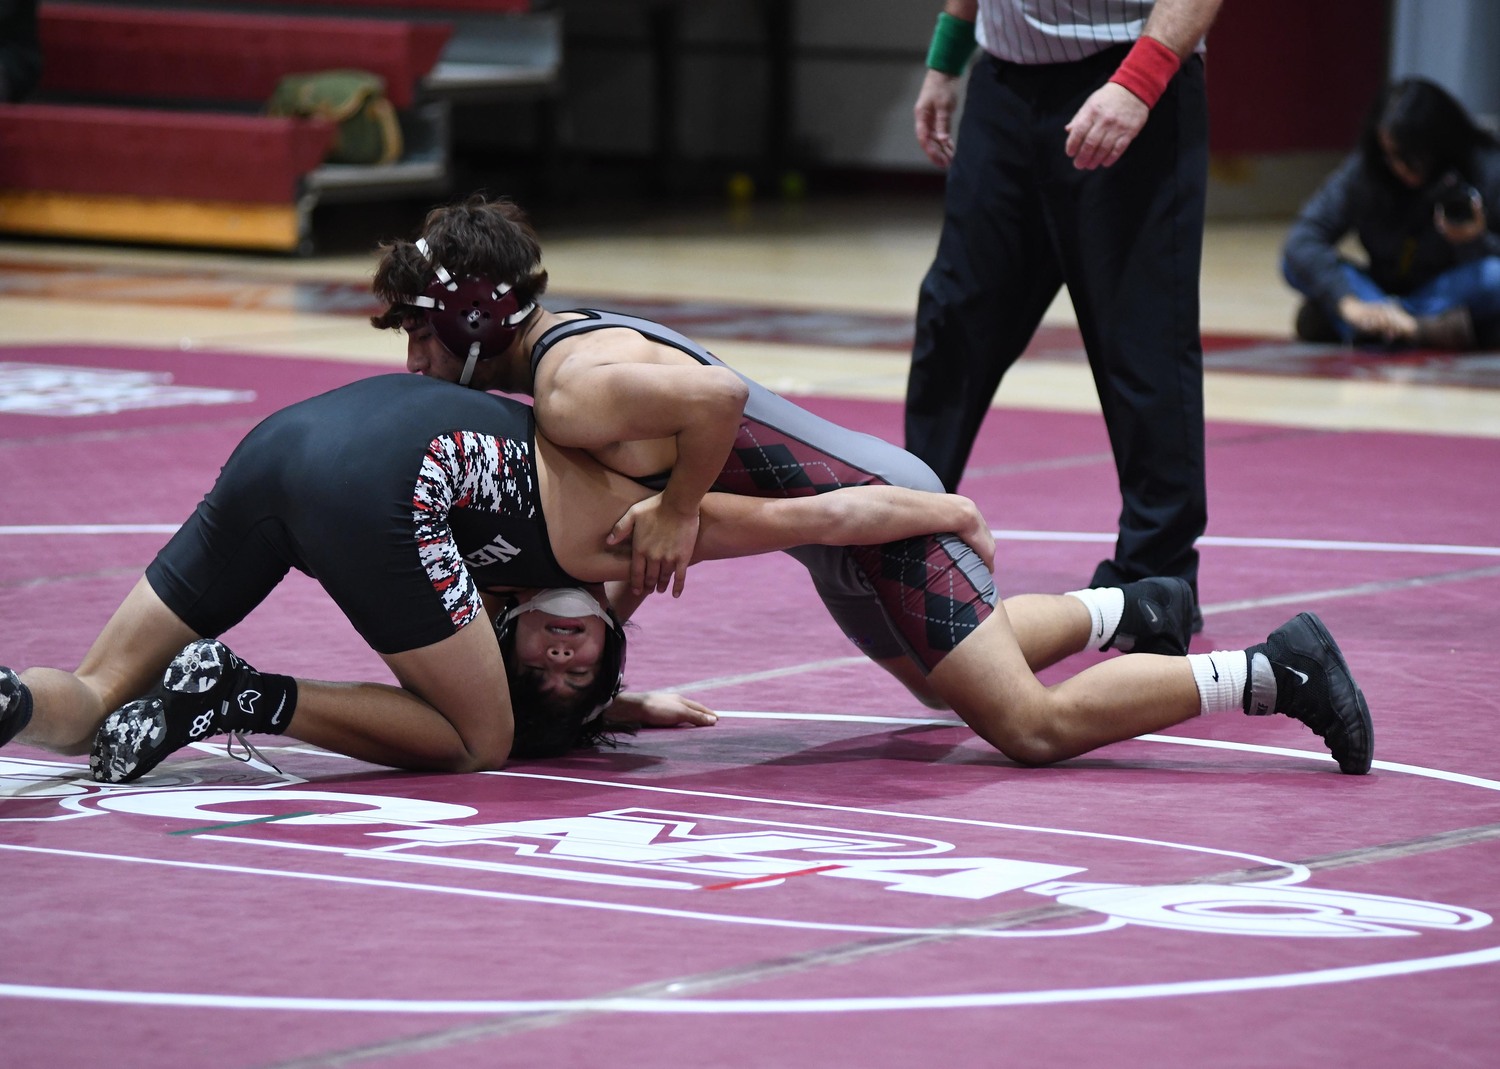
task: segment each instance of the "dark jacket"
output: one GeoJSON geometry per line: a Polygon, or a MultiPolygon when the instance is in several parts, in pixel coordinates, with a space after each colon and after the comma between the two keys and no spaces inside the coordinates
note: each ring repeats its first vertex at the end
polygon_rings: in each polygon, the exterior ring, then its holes
{"type": "Polygon", "coordinates": [[[1456,247],[1439,233],[1433,221],[1435,203],[1431,188],[1412,190],[1369,174],[1358,151],[1347,158],[1302,209],[1288,235],[1283,252],[1289,273],[1309,297],[1329,308],[1350,292],[1340,267],[1339,244],[1350,232],[1356,234],[1367,258],[1366,272],[1387,293],[1398,296],[1410,293],[1455,266],[1487,256],[1500,256],[1500,147],[1483,147],[1475,152],[1473,183],[1481,194],[1488,231],[1478,240],[1456,247]]]}

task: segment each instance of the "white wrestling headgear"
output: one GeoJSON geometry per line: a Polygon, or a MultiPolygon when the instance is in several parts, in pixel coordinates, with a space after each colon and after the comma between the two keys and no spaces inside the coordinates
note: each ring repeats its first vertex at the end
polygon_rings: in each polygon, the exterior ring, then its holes
{"type": "Polygon", "coordinates": [[[605,620],[610,629],[615,627],[614,621],[593,596],[581,588],[568,587],[564,588],[551,588],[543,590],[527,601],[517,605],[505,612],[497,623],[508,623],[528,611],[542,611],[559,617],[582,618],[593,616],[605,620]]]}

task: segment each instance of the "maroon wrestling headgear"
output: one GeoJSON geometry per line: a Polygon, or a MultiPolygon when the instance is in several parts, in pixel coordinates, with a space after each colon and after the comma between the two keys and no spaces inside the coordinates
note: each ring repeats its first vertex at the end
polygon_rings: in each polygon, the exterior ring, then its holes
{"type": "Polygon", "coordinates": [[[405,298],[408,304],[429,309],[427,321],[446,348],[466,362],[458,384],[468,386],[477,362],[499,356],[509,347],[522,323],[535,307],[534,301],[522,307],[510,284],[472,275],[458,281],[434,258],[424,237],[414,244],[434,268],[434,275],[422,295],[405,298]]]}

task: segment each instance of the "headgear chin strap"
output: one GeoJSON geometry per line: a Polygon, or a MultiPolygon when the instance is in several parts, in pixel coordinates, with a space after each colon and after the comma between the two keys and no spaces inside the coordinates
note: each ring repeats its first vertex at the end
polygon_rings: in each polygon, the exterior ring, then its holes
{"type": "Polygon", "coordinates": [[[430,309],[427,320],[439,339],[450,352],[466,360],[458,385],[468,386],[478,361],[499,356],[510,346],[521,324],[535,307],[534,302],[521,306],[510,284],[472,275],[457,280],[435,259],[425,238],[419,238],[414,245],[434,268],[434,276],[422,294],[401,298],[405,304],[430,309]]]}

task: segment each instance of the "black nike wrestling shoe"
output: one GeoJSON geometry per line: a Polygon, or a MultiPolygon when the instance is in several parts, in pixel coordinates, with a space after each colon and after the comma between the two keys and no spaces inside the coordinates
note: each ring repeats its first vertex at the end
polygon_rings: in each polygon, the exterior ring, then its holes
{"type": "Polygon", "coordinates": [[[1373,752],[1373,728],[1367,703],[1334,639],[1317,616],[1305,611],[1272,632],[1264,643],[1247,649],[1248,673],[1244,708],[1249,715],[1283,714],[1304,723],[1324,740],[1344,774],[1363,775],[1371,769],[1373,752]]]}
{"type": "Polygon", "coordinates": [[[257,753],[243,735],[249,731],[281,733],[287,725],[296,690],[287,690],[288,677],[262,675],[217,640],[198,640],[185,647],[169,664],[161,685],[146,696],[111,712],[96,733],[90,757],[91,776],[99,782],[120,783],[133,781],[153,770],[165,757],[189,744],[219,734],[231,735],[230,755],[238,757],[232,747],[237,740],[249,755],[257,753]]]}
{"type": "Polygon", "coordinates": [[[17,673],[0,665],[0,746],[6,744],[28,725],[32,717],[32,696],[25,684],[21,682],[17,673]]]}
{"type": "Polygon", "coordinates": [[[1190,584],[1181,578],[1153,577],[1121,585],[1125,600],[1123,614],[1113,637],[1101,648],[1130,652],[1183,656],[1187,653],[1196,601],[1190,584]]]}

